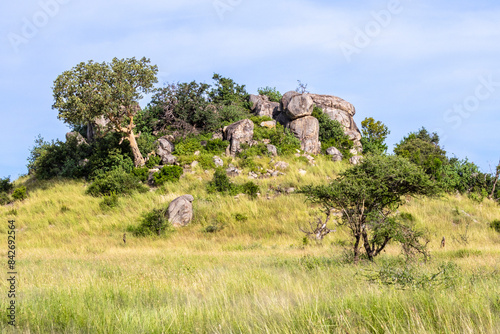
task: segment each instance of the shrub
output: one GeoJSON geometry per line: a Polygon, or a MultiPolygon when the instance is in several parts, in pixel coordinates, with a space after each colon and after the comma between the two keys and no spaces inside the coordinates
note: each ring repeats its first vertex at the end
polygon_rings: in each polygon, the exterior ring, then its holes
{"type": "Polygon", "coordinates": [[[94,178],[94,180],[87,189],[86,193],[96,197],[98,196],[116,194],[130,194],[136,191],[141,192],[145,192],[149,189],[142,184],[138,178],[131,174],[127,173],[120,169],[114,170],[107,173],[103,173],[94,178]]]}
{"type": "Polygon", "coordinates": [[[176,155],[190,155],[197,151],[201,151],[203,148],[200,142],[200,138],[195,137],[187,139],[181,140],[180,140],[175,143],[175,149],[173,154],[176,155]]]}
{"type": "Polygon", "coordinates": [[[214,139],[212,140],[208,140],[206,145],[204,149],[209,153],[213,154],[217,154],[225,152],[226,148],[230,145],[228,141],[224,141],[221,139],[214,139]]]}
{"type": "Polygon", "coordinates": [[[495,220],[490,223],[490,227],[496,231],[496,232],[500,233],[500,220],[495,220]]]}
{"type": "Polygon", "coordinates": [[[147,162],[146,163],[146,167],[151,168],[155,167],[156,166],[160,165],[161,161],[162,161],[161,157],[157,156],[150,156],[147,162]]]}
{"type": "Polygon", "coordinates": [[[236,213],[234,216],[235,220],[241,222],[248,220],[248,217],[245,215],[240,213],[236,213]]]}
{"type": "Polygon", "coordinates": [[[12,200],[8,194],[4,192],[0,193],[0,205],[4,205],[12,203],[12,200]]]}
{"type": "Polygon", "coordinates": [[[116,193],[112,193],[109,195],[104,195],[103,198],[99,204],[100,208],[103,210],[110,209],[118,206],[118,195],[117,197],[116,193]]]}
{"type": "Polygon", "coordinates": [[[13,189],[13,185],[10,181],[10,177],[8,177],[0,179],[0,193],[8,193],[13,189]]]}
{"type": "Polygon", "coordinates": [[[249,117],[250,113],[240,106],[236,105],[230,105],[220,108],[217,115],[218,119],[218,125],[219,127],[230,124],[249,117]]]}
{"type": "Polygon", "coordinates": [[[319,122],[319,139],[321,142],[322,150],[325,151],[330,147],[336,147],[342,154],[344,159],[348,159],[353,155],[349,152],[353,147],[353,143],[345,133],[343,127],[339,122],[335,120],[331,120],[328,115],[323,112],[321,108],[315,106],[314,108],[312,116],[316,117],[319,122]]]}
{"type": "Polygon", "coordinates": [[[147,181],[149,174],[149,168],[147,167],[144,167],[140,168],[134,168],[134,171],[133,169],[132,174],[140,180],[140,181],[145,182],[147,181]]]}
{"type": "Polygon", "coordinates": [[[242,192],[246,194],[253,199],[257,198],[257,194],[258,194],[260,189],[259,188],[254,182],[250,181],[241,186],[241,188],[242,192]]]}
{"type": "Polygon", "coordinates": [[[156,151],[157,147],[156,137],[151,134],[146,132],[147,133],[141,133],[141,134],[136,140],[138,147],[140,151],[143,156],[147,156],[150,153],[156,151]]]}
{"type": "Polygon", "coordinates": [[[15,200],[17,200],[21,201],[27,198],[26,188],[25,186],[21,186],[15,189],[14,190],[12,194],[12,198],[15,200]]]}
{"type": "Polygon", "coordinates": [[[160,209],[154,209],[149,212],[144,214],[140,225],[136,227],[130,225],[127,230],[132,233],[136,236],[142,236],[155,235],[159,236],[163,234],[168,230],[171,225],[167,217],[168,213],[166,208],[160,209]]]}
{"type": "Polygon", "coordinates": [[[207,191],[210,193],[220,192],[221,193],[226,193],[232,195],[237,195],[239,188],[231,182],[225,171],[221,168],[217,168],[214,174],[212,181],[209,182],[207,186],[207,191]]]}
{"type": "Polygon", "coordinates": [[[282,95],[279,91],[277,91],[276,87],[274,87],[272,88],[267,86],[263,88],[262,87],[258,89],[259,96],[260,95],[266,95],[269,99],[269,101],[274,102],[280,102],[282,95]]]}
{"type": "Polygon", "coordinates": [[[181,178],[179,177],[183,174],[183,170],[182,167],[178,166],[164,166],[161,170],[153,175],[154,181],[156,185],[161,185],[165,183],[166,182],[176,182],[181,178]]]}
{"type": "Polygon", "coordinates": [[[361,143],[363,147],[363,153],[382,154],[387,151],[387,146],[385,143],[387,136],[390,132],[387,126],[380,121],[375,121],[372,117],[366,118],[361,122],[362,128],[362,132],[363,136],[361,139],[361,143]]]}

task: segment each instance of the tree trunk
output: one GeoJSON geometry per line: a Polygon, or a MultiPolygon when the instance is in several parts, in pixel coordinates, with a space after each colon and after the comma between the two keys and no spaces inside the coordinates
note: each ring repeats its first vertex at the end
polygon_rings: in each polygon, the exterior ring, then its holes
{"type": "Polygon", "coordinates": [[[353,252],[354,256],[354,262],[356,265],[359,261],[359,251],[360,235],[358,234],[359,235],[355,235],[355,240],[353,252]]]}
{"type": "Polygon", "coordinates": [[[145,162],[139,149],[133,131],[129,131],[127,138],[129,141],[132,151],[134,158],[134,163],[135,167],[141,167],[145,165],[145,162]]]}
{"type": "Polygon", "coordinates": [[[497,183],[499,179],[500,173],[500,161],[499,164],[497,167],[497,172],[495,177],[495,181],[493,185],[493,187],[491,193],[489,197],[490,199],[494,199],[493,198],[495,191],[497,183]]]}

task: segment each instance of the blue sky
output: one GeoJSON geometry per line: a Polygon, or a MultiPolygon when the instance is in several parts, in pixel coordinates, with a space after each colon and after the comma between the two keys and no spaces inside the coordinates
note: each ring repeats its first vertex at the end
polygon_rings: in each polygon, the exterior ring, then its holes
{"type": "MultiPolygon", "coordinates": [[[[233,79],[254,94],[260,86],[273,86],[283,93],[297,88],[297,80],[307,83],[309,92],[336,95],[354,104],[357,110],[355,119],[358,124],[366,117],[372,117],[385,123],[391,131],[388,142],[390,148],[408,133],[423,126],[442,135],[442,143],[449,154],[474,161],[486,172],[500,160],[500,122],[500,3],[491,1],[449,1],[407,0],[339,1],[289,0],[285,1],[235,0],[131,1],[27,0],[20,2],[3,2],[0,6],[0,89],[2,121],[0,125],[0,177],[26,174],[26,159],[37,135],[41,134],[46,140],[63,139],[68,127],[57,119],[57,111],[52,110],[52,83],[58,75],[82,61],[109,61],[113,58],[146,57],[159,66],[159,83],[195,81],[210,83],[214,72],[233,79]]],[[[149,102],[146,97],[140,103],[144,106],[149,102]]]]}

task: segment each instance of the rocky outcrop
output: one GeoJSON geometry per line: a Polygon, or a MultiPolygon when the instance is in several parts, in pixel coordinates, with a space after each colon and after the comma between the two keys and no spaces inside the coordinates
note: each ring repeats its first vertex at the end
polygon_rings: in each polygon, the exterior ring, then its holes
{"type": "Polygon", "coordinates": [[[193,196],[189,195],[185,195],[179,197],[175,199],[169,204],[168,209],[168,219],[171,224],[175,227],[180,227],[188,225],[192,221],[193,215],[193,210],[192,203],[194,200],[193,196]]]}
{"type": "Polygon", "coordinates": [[[280,103],[274,102],[269,101],[268,96],[264,95],[250,95],[249,100],[251,104],[251,109],[253,113],[257,116],[267,116],[273,118],[273,114],[274,115],[279,113],[280,103]]]}
{"type": "Polygon", "coordinates": [[[75,138],[77,145],[87,144],[87,143],[84,137],[79,133],[75,131],[74,132],[70,132],[66,133],[66,140],[67,142],[75,138]]]}
{"type": "Polygon", "coordinates": [[[245,119],[234,123],[224,128],[224,138],[230,142],[226,153],[233,156],[240,151],[240,145],[244,143],[251,143],[253,136],[254,123],[249,119],[245,119]]]}
{"type": "Polygon", "coordinates": [[[170,138],[166,136],[159,138],[157,141],[157,148],[156,152],[158,156],[162,159],[162,163],[165,165],[171,165],[176,163],[177,159],[176,157],[172,155],[172,151],[173,152],[175,148],[171,138],[170,138]]]}
{"type": "Polygon", "coordinates": [[[354,106],[350,103],[336,96],[328,95],[309,94],[316,106],[320,108],[333,120],[337,120],[344,127],[344,131],[354,143],[356,147],[360,147],[361,134],[353,118],[356,112],[354,106]]]}
{"type": "Polygon", "coordinates": [[[287,126],[295,136],[297,138],[301,141],[301,148],[304,152],[312,154],[319,154],[321,151],[321,145],[318,139],[319,135],[319,122],[315,117],[311,116],[306,116],[294,120],[288,123],[287,122],[287,126]]]}

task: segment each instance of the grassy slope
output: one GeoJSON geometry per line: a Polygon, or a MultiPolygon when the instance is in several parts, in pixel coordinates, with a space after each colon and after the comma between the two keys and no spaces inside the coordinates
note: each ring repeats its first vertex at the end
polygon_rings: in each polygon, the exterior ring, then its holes
{"type": "MultiPolygon", "coordinates": [[[[403,290],[390,286],[367,282],[365,275],[385,263],[398,262],[399,249],[392,245],[374,264],[365,263],[355,266],[346,263],[343,248],[348,240],[346,231],[340,228],[320,245],[304,245],[298,226],[310,221],[319,212],[299,195],[278,195],[265,189],[277,185],[295,186],[326,181],[346,166],[318,157],[316,167],[294,158],[288,158],[291,165],[285,176],[257,181],[262,190],[262,196],[254,202],[243,195],[238,199],[205,193],[205,184],[212,176],[200,169],[184,176],[179,184],[170,184],[153,192],[121,198],[119,207],[103,211],[99,206],[99,200],[84,194],[85,183],[65,180],[36,183],[29,181],[30,197],[22,203],[0,208],[2,219],[14,218],[17,223],[17,255],[19,276],[18,321],[21,332],[148,333],[179,332],[310,333],[500,333],[500,235],[488,228],[489,221],[500,218],[499,206],[489,200],[479,204],[460,196],[447,196],[437,199],[413,199],[399,210],[412,213],[417,219],[417,225],[428,230],[432,255],[431,262],[417,266],[421,274],[436,273],[441,263],[456,263],[457,269],[444,285],[403,290]],[[195,216],[192,225],[178,230],[163,239],[127,237],[127,244],[123,245],[122,236],[128,225],[137,224],[142,213],[168,204],[171,199],[187,193],[194,195],[195,216]],[[204,227],[218,223],[225,226],[219,233],[204,233],[204,227]],[[247,221],[236,221],[237,212],[248,217],[247,221]],[[445,249],[438,247],[443,236],[448,240],[445,249]],[[308,171],[304,177],[298,174],[299,167],[308,171]]],[[[6,224],[1,224],[0,233],[5,241],[6,224]]],[[[1,280],[0,290],[7,291],[6,280],[1,280]]],[[[1,331],[10,330],[2,317],[1,331]]],[[[7,299],[2,297],[0,307],[5,310],[7,299]]],[[[6,247],[2,247],[0,254],[6,259],[6,247]]],[[[235,182],[247,181],[242,175],[235,182]]],[[[268,158],[260,162],[269,165],[268,158]]]]}

